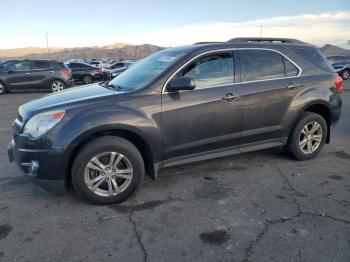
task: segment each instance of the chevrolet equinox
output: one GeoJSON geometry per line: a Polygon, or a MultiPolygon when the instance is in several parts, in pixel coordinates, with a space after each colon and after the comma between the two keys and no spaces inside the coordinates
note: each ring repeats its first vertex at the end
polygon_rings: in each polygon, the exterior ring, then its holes
{"type": "Polygon", "coordinates": [[[142,184],[145,174],[156,180],[159,169],[167,167],[257,150],[281,146],[296,160],[308,160],[317,156],[325,144],[330,142],[331,129],[340,117],[342,102],[342,80],[322,54],[313,46],[294,39],[250,38],[237,38],[224,42],[198,43],[193,45],[162,50],[144,59],[111,81],[79,87],[43,97],[20,106],[18,110],[18,116],[13,123],[14,137],[8,147],[9,161],[15,161],[26,177],[52,192],[63,193],[68,183],[72,182],[74,188],[82,198],[101,204],[121,202],[126,199],[142,184]]]}

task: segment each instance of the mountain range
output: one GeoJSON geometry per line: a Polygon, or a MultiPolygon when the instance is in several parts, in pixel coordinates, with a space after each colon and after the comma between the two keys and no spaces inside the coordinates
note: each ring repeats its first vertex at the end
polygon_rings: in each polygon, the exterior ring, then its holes
{"type": "Polygon", "coordinates": [[[0,59],[26,58],[37,59],[46,59],[65,60],[69,59],[92,58],[97,59],[108,58],[125,60],[127,59],[131,60],[135,60],[143,58],[164,48],[157,46],[148,44],[140,45],[134,45],[119,43],[114,44],[101,47],[86,47],[66,48],[54,47],[49,49],[49,54],[47,48],[27,47],[29,48],[0,49],[0,59]]]}
{"type": "MultiPolygon", "coordinates": [[[[124,60],[128,59],[133,60],[141,59],[153,53],[163,49],[163,47],[148,44],[140,45],[134,45],[122,43],[117,43],[101,47],[86,47],[66,48],[54,47],[49,49],[49,54],[47,48],[30,47],[26,48],[4,49],[0,49],[0,59],[22,58],[43,59],[54,59],[61,60],[85,58],[89,59],[93,58],[97,59],[108,58],[124,60]]],[[[338,47],[338,46],[327,44],[319,49],[326,55],[350,55],[350,50],[338,47]]]]}

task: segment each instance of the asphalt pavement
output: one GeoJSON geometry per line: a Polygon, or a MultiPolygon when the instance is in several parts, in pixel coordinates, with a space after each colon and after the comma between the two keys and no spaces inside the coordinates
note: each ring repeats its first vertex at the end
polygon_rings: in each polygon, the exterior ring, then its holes
{"type": "Polygon", "coordinates": [[[96,206],[81,201],[72,190],[62,197],[47,193],[24,178],[15,165],[9,163],[6,151],[7,144],[11,138],[10,121],[16,117],[18,105],[44,94],[10,94],[0,97],[0,261],[170,261],[307,261],[343,261],[350,262],[350,80],[344,84],[343,101],[344,105],[341,120],[332,133],[332,141],[315,160],[300,162],[290,159],[281,148],[276,148],[161,170],[158,181],[146,180],[143,186],[130,200],[118,205],[96,206]]]}

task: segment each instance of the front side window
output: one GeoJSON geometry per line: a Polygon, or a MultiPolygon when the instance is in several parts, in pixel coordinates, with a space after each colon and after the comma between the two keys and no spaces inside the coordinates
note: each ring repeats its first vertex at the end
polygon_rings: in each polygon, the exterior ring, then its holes
{"type": "Polygon", "coordinates": [[[221,53],[217,53],[204,56],[192,63],[180,72],[179,76],[185,76],[193,78],[196,84],[196,89],[233,84],[234,80],[234,72],[233,59],[232,52],[223,52],[221,53]]]}
{"type": "Polygon", "coordinates": [[[271,79],[280,78],[285,77],[284,64],[283,60],[283,56],[275,52],[266,50],[240,50],[240,58],[242,70],[242,75],[243,81],[253,81],[271,79]]]}
{"type": "Polygon", "coordinates": [[[12,65],[9,69],[9,71],[21,72],[24,71],[30,71],[31,69],[31,62],[25,61],[27,62],[19,62],[12,65]]]}

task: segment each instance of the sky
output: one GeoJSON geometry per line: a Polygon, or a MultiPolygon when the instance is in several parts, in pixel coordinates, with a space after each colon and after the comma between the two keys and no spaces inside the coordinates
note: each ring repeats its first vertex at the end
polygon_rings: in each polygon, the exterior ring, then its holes
{"type": "Polygon", "coordinates": [[[234,37],[251,36],[259,36],[262,24],[262,36],[281,37],[292,37],[318,45],[328,43],[350,48],[348,44],[350,37],[350,0],[296,0],[292,1],[278,0],[239,0],[175,0],[171,1],[161,0],[121,0],[102,0],[69,0],[50,1],[36,0],[0,0],[1,19],[0,26],[0,49],[4,49],[24,47],[46,47],[46,40],[45,35],[48,31],[49,45],[54,47],[102,46],[115,43],[143,44],[147,43],[168,47],[189,44],[200,41],[224,41],[234,37]]]}

